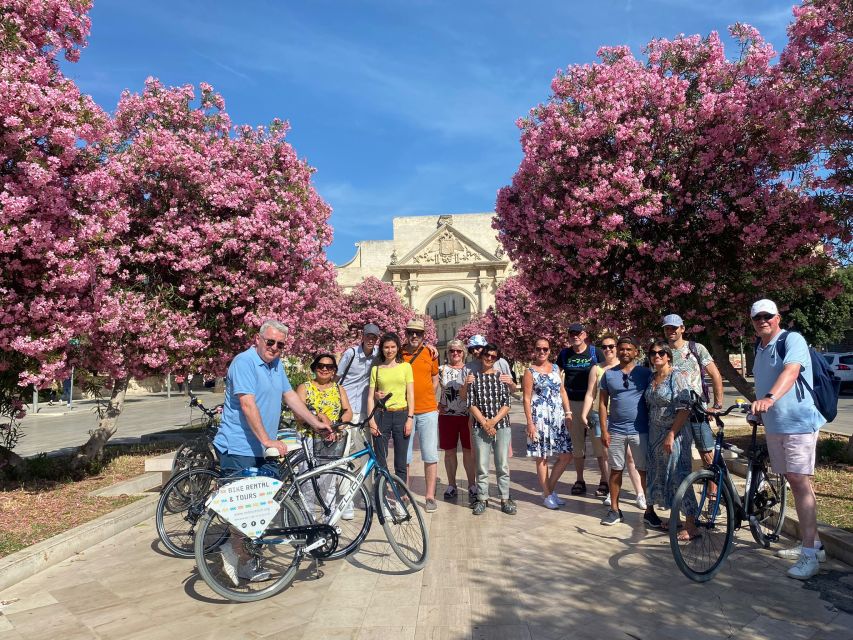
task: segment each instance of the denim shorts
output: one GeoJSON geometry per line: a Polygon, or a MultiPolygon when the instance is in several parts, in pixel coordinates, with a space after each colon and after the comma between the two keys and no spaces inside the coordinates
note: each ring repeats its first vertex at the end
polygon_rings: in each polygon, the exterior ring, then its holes
{"type": "Polygon", "coordinates": [[[413,420],[413,427],[411,436],[409,440],[407,456],[407,464],[411,464],[413,455],[414,437],[417,434],[419,441],[422,461],[425,463],[434,463],[438,462],[438,411],[434,411],[420,414],[416,414],[413,420]]]}
{"type": "Polygon", "coordinates": [[[694,442],[699,452],[704,452],[711,451],[714,449],[715,441],[710,425],[707,421],[691,421],[690,426],[692,433],[694,442]]]}
{"type": "Polygon", "coordinates": [[[240,455],[230,454],[226,452],[222,452],[216,449],[220,463],[220,475],[222,478],[239,475],[242,470],[254,467],[259,469],[264,468],[266,471],[273,472],[277,478],[279,474],[279,466],[273,462],[268,462],[262,457],[240,455]]]}

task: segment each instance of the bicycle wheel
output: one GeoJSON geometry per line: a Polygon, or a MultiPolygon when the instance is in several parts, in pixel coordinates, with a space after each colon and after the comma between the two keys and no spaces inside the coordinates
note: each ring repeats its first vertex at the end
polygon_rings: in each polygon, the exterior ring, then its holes
{"type": "Polygon", "coordinates": [[[162,490],[156,509],[155,518],[157,533],[164,546],[175,555],[182,558],[192,558],[194,553],[194,536],[197,523],[205,510],[204,503],[210,493],[218,487],[219,477],[217,473],[208,469],[190,469],[172,477],[162,490]]]}
{"type": "Polygon", "coordinates": [[[756,469],[752,484],[755,489],[751,502],[751,507],[749,517],[749,525],[753,538],[766,549],[771,543],[777,541],[785,518],[787,487],[784,477],[763,466],[756,469]]]}
{"type": "Polygon", "coordinates": [[[729,550],[733,537],[734,522],[733,517],[733,501],[726,483],[719,481],[718,475],[709,470],[700,470],[689,475],[680,485],[673,500],[669,527],[670,543],[675,562],[684,575],[696,582],[710,581],[720,568],[729,550]],[[688,541],[678,540],[678,522],[689,515],[694,517],[698,535],[688,541]],[[709,485],[716,485],[717,491],[716,495],[711,493],[709,485]]]}
{"type": "MultiPolygon", "coordinates": [[[[220,596],[236,602],[248,602],[260,600],[276,594],[289,586],[295,577],[304,552],[304,536],[300,538],[262,538],[255,540],[247,537],[233,527],[211,509],[201,519],[195,541],[194,553],[199,574],[207,585],[220,596]],[[233,580],[227,573],[228,564],[236,571],[233,580]]],[[[283,499],[279,513],[275,516],[274,521],[284,527],[304,526],[305,522],[301,512],[289,499],[283,499]]]]}
{"type": "Polygon", "coordinates": [[[382,524],[387,538],[392,548],[401,561],[414,571],[424,568],[428,558],[428,537],[421,511],[412,494],[401,479],[391,473],[387,478],[384,474],[379,474],[376,491],[378,506],[383,517],[382,524]],[[389,478],[393,485],[389,485],[389,478]],[[398,500],[397,496],[403,499],[398,500]]]}
{"type": "Polygon", "coordinates": [[[216,457],[207,439],[200,438],[184,443],[176,452],[172,467],[171,473],[173,477],[182,472],[192,468],[215,469],[217,462],[216,457]]]}
{"type": "Polygon", "coordinates": [[[373,506],[368,493],[363,484],[358,488],[349,506],[342,503],[342,498],[358,480],[354,475],[340,468],[334,468],[312,478],[298,480],[299,492],[292,495],[291,499],[300,504],[307,515],[308,523],[327,523],[335,527],[338,534],[337,549],[327,557],[331,559],[341,558],[355,551],[368,534],[372,521],[373,506]],[[338,507],[342,507],[342,512],[335,521],[330,522],[329,518],[338,507]]]}

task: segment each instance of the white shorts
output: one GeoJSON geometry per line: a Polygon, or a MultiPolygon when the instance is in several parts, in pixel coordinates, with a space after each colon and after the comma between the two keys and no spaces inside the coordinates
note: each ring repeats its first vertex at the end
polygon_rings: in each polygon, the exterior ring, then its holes
{"type": "Polygon", "coordinates": [[[766,439],[771,465],[774,471],[780,474],[793,473],[811,476],[814,475],[816,448],[819,431],[811,433],[795,434],[766,434],[766,439]]]}

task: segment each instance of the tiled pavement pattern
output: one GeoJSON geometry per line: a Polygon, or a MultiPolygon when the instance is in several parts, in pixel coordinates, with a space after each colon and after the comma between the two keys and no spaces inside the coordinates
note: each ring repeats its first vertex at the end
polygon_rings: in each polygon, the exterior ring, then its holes
{"type": "MultiPolygon", "coordinates": [[[[355,639],[507,640],[516,639],[644,639],[767,638],[775,640],[853,640],[853,576],[851,568],[834,560],[824,564],[820,576],[803,585],[783,575],[789,564],[756,547],[747,532],[739,532],[736,548],[722,570],[710,584],[692,584],[676,570],[665,535],[644,530],[638,509],[625,504],[626,523],[607,528],[598,524],[604,510],[599,499],[568,497],[568,483],[560,487],[569,504],[555,512],[540,506],[532,462],[517,456],[511,460],[513,494],[519,505],[518,516],[503,515],[493,504],[484,516],[472,517],[463,494],[458,504],[440,503],[437,513],[427,515],[432,556],[425,571],[410,574],[392,553],[377,522],[360,551],[348,559],[323,564],[321,579],[313,579],[313,570],[306,561],[295,583],[281,594],[259,603],[236,604],[221,600],[198,579],[193,560],[179,560],[161,553],[152,520],[137,526],[0,594],[0,640],[97,638],[192,639],[210,638],[355,639]]],[[[515,452],[524,452],[521,429],[516,427],[515,452]]],[[[587,476],[591,493],[598,478],[592,471],[587,476]]],[[[414,490],[422,491],[422,477],[414,477],[414,490]]],[[[512,412],[516,425],[521,417],[516,407],[512,412]]]]}

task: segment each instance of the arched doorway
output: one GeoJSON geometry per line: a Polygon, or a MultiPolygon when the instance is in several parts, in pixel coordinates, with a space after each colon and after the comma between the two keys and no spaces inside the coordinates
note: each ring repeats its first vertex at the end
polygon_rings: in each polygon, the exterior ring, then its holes
{"type": "Polygon", "coordinates": [[[472,309],[473,301],[459,290],[446,289],[430,297],[425,310],[435,323],[437,336],[437,346],[444,361],[446,344],[454,338],[459,328],[469,321],[474,310],[472,309]]]}

